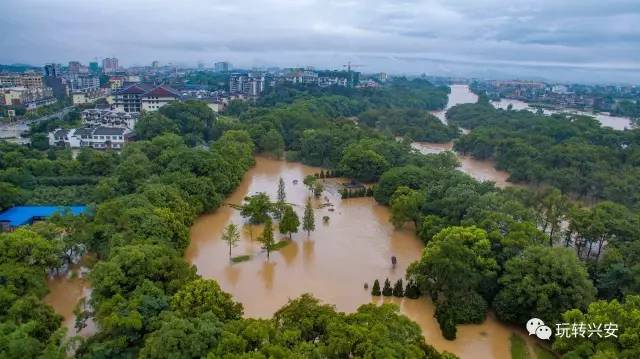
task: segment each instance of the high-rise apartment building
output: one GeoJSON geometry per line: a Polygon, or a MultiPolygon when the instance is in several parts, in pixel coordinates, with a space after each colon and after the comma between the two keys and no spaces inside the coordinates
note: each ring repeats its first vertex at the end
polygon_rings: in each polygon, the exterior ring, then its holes
{"type": "Polygon", "coordinates": [[[70,61],[68,64],[68,70],[69,74],[79,74],[81,73],[82,65],[77,61],[70,61]]]}
{"type": "Polygon", "coordinates": [[[244,94],[250,96],[259,96],[264,90],[265,82],[265,78],[262,74],[246,73],[235,73],[230,76],[229,89],[230,94],[244,94]]]}
{"type": "Polygon", "coordinates": [[[231,70],[232,69],[232,65],[228,62],[216,62],[214,65],[214,71],[219,72],[227,72],[231,70]]]}
{"type": "Polygon", "coordinates": [[[106,58],[102,60],[103,73],[107,74],[108,73],[112,73],[117,71],[119,67],[118,60],[118,59],[114,57],[112,58],[106,58]]]}
{"type": "Polygon", "coordinates": [[[61,68],[59,64],[52,63],[44,66],[44,73],[46,77],[59,77],[62,75],[61,68]]]}

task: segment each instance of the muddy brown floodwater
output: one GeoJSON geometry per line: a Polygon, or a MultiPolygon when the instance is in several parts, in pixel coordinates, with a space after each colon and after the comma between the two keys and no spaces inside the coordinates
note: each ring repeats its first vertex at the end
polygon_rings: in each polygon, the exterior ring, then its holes
{"type": "Polygon", "coordinates": [[[68,330],[67,335],[72,336],[76,335],[89,336],[96,332],[96,324],[91,320],[86,321],[87,326],[78,332],[75,327],[75,318],[74,310],[78,302],[83,298],[89,298],[91,293],[91,289],[88,282],[84,277],[87,270],[81,262],[73,266],[70,271],[62,275],[50,277],[47,282],[48,282],[49,293],[44,297],[44,302],[52,306],[57,313],[63,316],[63,324],[68,330]]]}
{"type": "MultiPolygon", "coordinates": [[[[507,182],[509,175],[506,171],[496,170],[494,161],[481,160],[477,160],[469,156],[456,154],[459,160],[461,165],[458,169],[481,181],[494,181],[498,187],[504,187],[511,184],[507,182]]],[[[471,103],[476,103],[479,97],[472,92],[467,85],[450,85],[451,91],[448,98],[448,102],[445,110],[431,112],[443,122],[446,123],[446,110],[458,104],[471,103]]],[[[452,151],[453,146],[453,142],[443,143],[413,142],[411,146],[424,154],[428,154],[439,153],[445,151],[452,151]]]]}
{"type": "MultiPolygon", "coordinates": [[[[353,312],[362,304],[384,300],[370,295],[370,291],[363,288],[364,283],[372,284],[375,279],[389,278],[392,282],[404,276],[407,266],[421,255],[423,246],[410,229],[395,230],[389,222],[389,211],[371,198],[360,198],[341,200],[337,190],[338,180],[326,180],[326,189],[321,200],[314,200],[316,229],[308,238],[306,233],[295,233],[290,244],[279,251],[273,252],[268,260],[255,239],[262,229],[246,225],[238,210],[225,205],[213,213],[201,216],[191,228],[191,243],[185,254],[186,259],[197,266],[199,275],[217,280],[223,289],[244,305],[246,317],[268,318],[289,300],[309,292],[323,301],[336,306],[339,311],[353,312]],[[241,243],[233,249],[233,256],[250,255],[252,259],[239,263],[230,263],[227,244],[220,239],[223,230],[230,222],[243,226],[241,243]],[[319,207],[325,197],[333,204],[334,211],[319,207]],[[391,256],[396,256],[397,264],[394,269],[391,264],[391,256]],[[330,216],[329,224],[323,224],[322,216],[330,216]]],[[[420,325],[427,342],[440,350],[446,350],[465,358],[510,358],[509,338],[514,331],[521,333],[520,330],[503,325],[490,316],[481,325],[461,325],[458,329],[458,339],[452,341],[444,340],[434,316],[434,305],[427,299],[416,300],[391,298],[386,300],[396,302],[405,314],[420,325]]],[[[283,178],[286,185],[287,202],[294,204],[297,212],[302,218],[303,207],[309,192],[302,183],[304,176],[320,169],[294,163],[258,157],[255,166],[245,176],[239,187],[225,202],[239,205],[245,196],[265,191],[273,200],[276,196],[279,177],[283,178]]],[[[276,234],[282,240],[286,236],[276,234]]]]}
{"type": "MultiPolygon", "coordinates": [[[[480,181],[493,181],[497,186],[502,188],[513,184],[508,182],[509,174],[508,172],[499,170],[495,168],[495,162],[490,160],[479,160],[467,155],[456,154],[460,163],[459,170],[466,173],[480,181]]],[[[453,142],[443,143],[412,142],[411,146],[424,154],[430,154],[439,153],[445,151],[452,151],[453,146],[453,142]]]]}

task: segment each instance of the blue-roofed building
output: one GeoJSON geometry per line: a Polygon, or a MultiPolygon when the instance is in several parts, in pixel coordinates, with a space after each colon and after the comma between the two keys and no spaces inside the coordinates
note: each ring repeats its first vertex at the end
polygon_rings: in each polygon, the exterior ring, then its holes
{"type": "Polygon", "coordinates": [[[0,213],[0,228],[5,231],[8,230],[12,230],[20,226],[31,224],[36,221],[49,217],[56,213],[62,214],[69,210],[74,215],[79,215],[85,212],[87,208],[86,206],[17,206],[8,209],[0,213]]]}

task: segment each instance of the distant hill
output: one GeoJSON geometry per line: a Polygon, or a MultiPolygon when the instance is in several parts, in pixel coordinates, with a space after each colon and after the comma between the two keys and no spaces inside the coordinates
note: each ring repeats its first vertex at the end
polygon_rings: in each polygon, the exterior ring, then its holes
{"type": "Polygon", "coordinates": [[[0,64],[0,72],[25,72],[31,70],[40,71],[41,67],[29,65],[27,64],[12,64],[8,65],[4,64],[0,64]]]}

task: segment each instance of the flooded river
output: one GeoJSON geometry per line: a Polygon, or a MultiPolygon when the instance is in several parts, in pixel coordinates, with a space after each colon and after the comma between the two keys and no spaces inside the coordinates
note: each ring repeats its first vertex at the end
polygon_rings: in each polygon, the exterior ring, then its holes
{"type": "MultiPolygon", "coordinates": [[[[457,155],[461,165],[459,169],[480,181],[494,181],[498,187],[504,187],[511,184],[507,182],[509,175],[507,172],[495,169],[495,164],[493,161],[477,160],[469,156],[457,155]]],[[[458,104],[471,103],[477,102],[478,96],[471,92],[467,85],[451,85],[451,91],[449,95],[447,106],[445,110],[431,112],[446,124],[446,110],[458,104]]],[[[412,147],[425,154],[431,154],[446,151],[451,151],[453,147],[453,142],[441,143],[413,142],[412,147]]]]}
{"type": "MultiPolygon", "coordinates": [[[[290,299],[309,292],[326,303],[335,305],[337,310],[351,312],[361,305],[372,301],[379,302],[384,299],[371,297],[369,290],[364,290],[364,283],[371,285],[374,280],[389,278],[392,282],[404,276],[407,265],[419,258],[423,246],[410,229],[395,230],[389,222],[389,212],[387,208],[376,203],[372,198],[340,199],[336,180],[326,180],[326,190],[323,194],[334,206],[333,212],[326,208],[317,208],[324,200],[314,201],[316,229],[308,238],[306,233],[295,233],[289,245],[267,257],[254,238],[261,233],[261,227],[244,225],[240,244],[233,249],[233,256],[250,255],[249,261],[234,264],[229,260],[227,244],[220,239],[224,227],[231,223],[241,225],[245,222],[238,211],[226,205],[211,214],[201,216],[191,228],[191,243],[185,255],[186,259],[197,266],[199,275],[217,280],[223,289],[233,295],[235,299],[243,303],[246,317],[269,317],[290,299]],[[390,257],[397,256],[397,267],[392,268],[390,257]],[[324,225],[321,218],[329,215],[330,221],[324,225]]],[[[453,341],[444,340],[434,316],[434,305],[427,299],[414,300],[387,299],[398,303],[404,313],[421,326],[427,342],[439,349],[452,352],[463,358],[509,358],[509,338],[514,330],[490,317],[482,325],[460,325],[457,340],[453,341]]],[[[240,204],[245,196],[264,191],[275,199],[279,177],[283,178],[286,184],[287,202],[294,204],[300,218],[309,192],[302,183],[303,176],[320,171],[319,169],[298,164],[258,157],[256,166],[249,171],[236,191],[227,199],[227,203],[240,204]]]]}
{"type": "Polygon", "coordinates": [[[446,116],[446,110],[458,104],[471,103],[476,103],[479,97],[469,90],[469,85],[455,84],[450,86],[451,91],[448,97],[448,102],[446,107],[444,110],[436,111],[432,111],[431,113],[440,119],[443,123],[447,123],[446,116]]]}
{"type": "MultiPolygon", "coordinates": [[[[595,117],[603,126],[612,128],[616,130],[622,130],[631,128],[631,119],[627,117],[612,116],[606,113],[599,113],[587,112],[573,109],[555,110],[543,109],[543,114],[550,115],[554,113],[571,113],[595,117]]],[[[538,109],[529,106],[528,102],[512,99],[501,99],[498,101],[491,101],[494,107],[507,110],[510,104],[513,110],[528,110],[534,112],[538,109]]]]}

